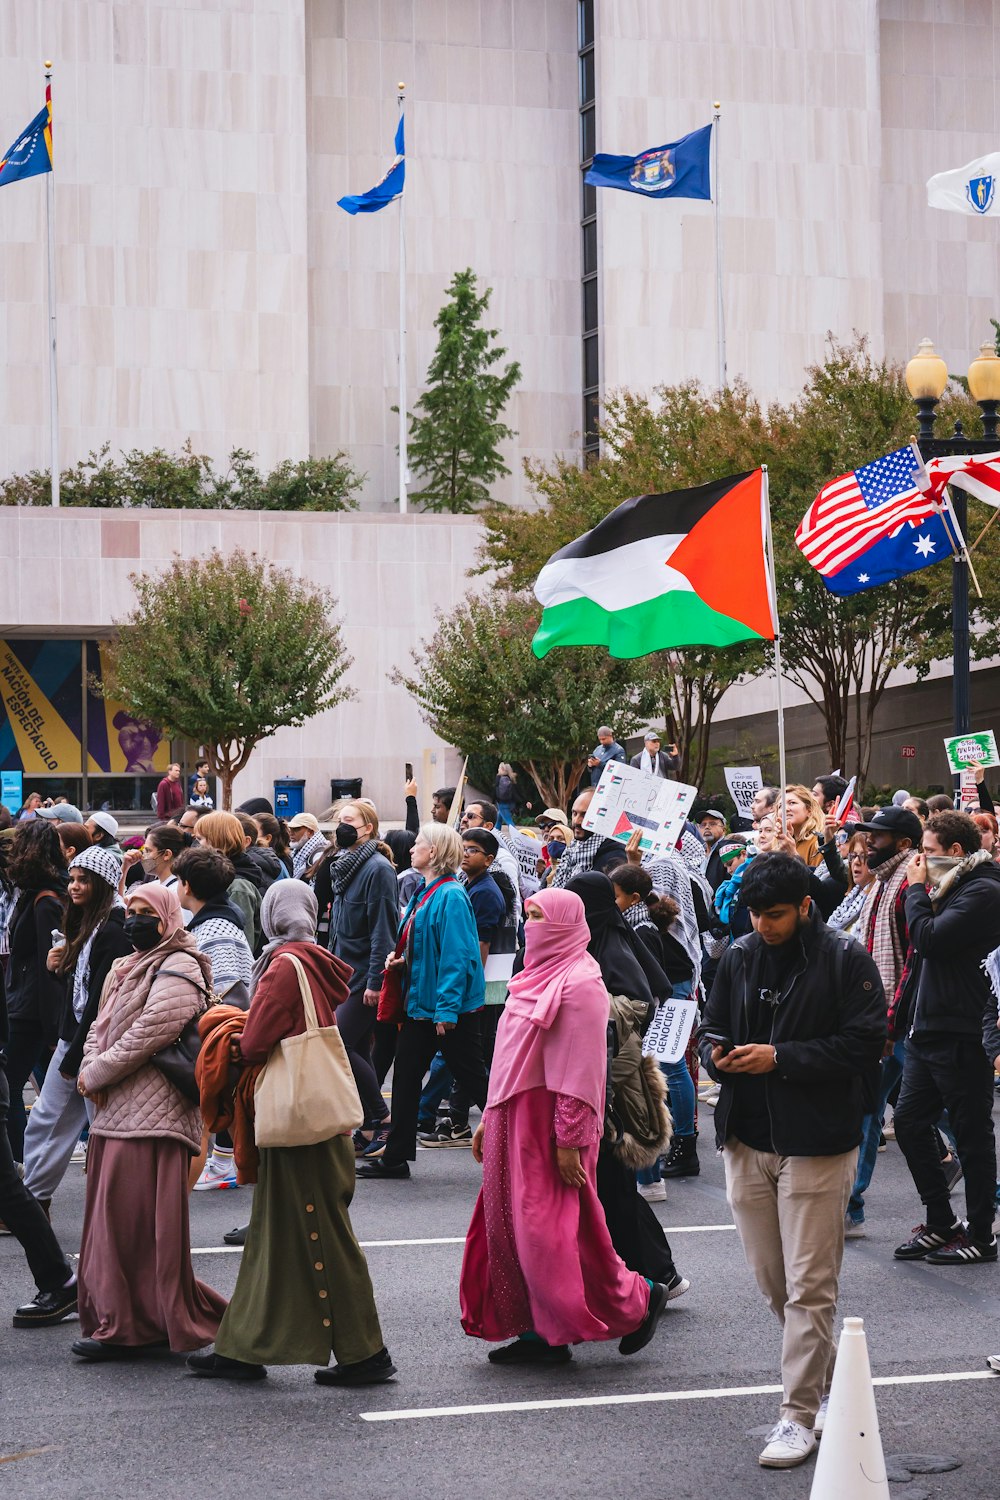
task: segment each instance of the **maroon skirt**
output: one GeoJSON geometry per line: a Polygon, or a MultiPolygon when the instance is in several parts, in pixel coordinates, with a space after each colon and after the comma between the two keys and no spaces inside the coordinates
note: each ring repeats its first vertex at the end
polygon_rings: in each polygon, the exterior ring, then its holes
{"type": "Polygon", "coordinates": [[[80,1325],[83,1335],[116,1344],[139,1346],[167,1343],[174,1352],[192,1351],[213,1342],[227,1303],[225,1298],[195,1278],[190,1255],[188,1181],[191,1153],[182,1142],[164,1138],[121,1139],[91,1135],[88,1153],[86,1203],[78,1272],[80,1325]]]}

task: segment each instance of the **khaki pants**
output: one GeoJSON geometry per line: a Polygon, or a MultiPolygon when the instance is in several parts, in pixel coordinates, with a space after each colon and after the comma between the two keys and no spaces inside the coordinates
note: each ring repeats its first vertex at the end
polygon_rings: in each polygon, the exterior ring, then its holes
{"type": "Polygon", "coordinates": [[[822,1397],[829,1391],[836,1351],[833,1330],[844,1241],[844,1218],[855,1174],[858,1150],[829,1157],[797,1157],[758,1152],[731,1138],[724,1148],[727,1194],[747,1262],[761,1291],[783,1327],[781,1368],[784,1393],[780,1416],[811,1428],[822,1397]]]}

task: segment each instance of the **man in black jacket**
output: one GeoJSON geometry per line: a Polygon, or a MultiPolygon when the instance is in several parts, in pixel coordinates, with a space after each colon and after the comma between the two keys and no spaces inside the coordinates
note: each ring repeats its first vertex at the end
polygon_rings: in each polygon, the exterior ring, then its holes
{"type": "Polygon", "coordinates": [[[865,1091],[880,1058],[886,1034],[884,994],[876,966],[861,946],[827,928],[812,905],[808,867],[793,855],[758,854],[743,879],[740,898],[751,914],[754,932],[736,941],[722,957],[698,1037],[702,1062],[722,1087],[715,1111],[716,1141],[724,1156],[729,1201],[748,1263],[760,1289],[783,1326],[781,1415],[759,1459],[763,1466],[785,1468],[801,1463],[812,1452],[823,1423],[834,1358],[833,1328],[844,1239],[844,1216],[853,1180],[866,1105],[865,1091]]]}
{"type": "Polygon", "coordinates": [[[675,778],[680,764],[679,750],[676,744],[671,743],[667,751],[662,751],[660,735],[651,729],[644,737],[644,749],[632,758],[629,763],[634,768],[661,779],[675,778]]]}
{"type": "Polygon", "coordinates": [[[909,1240],[895,1249],[895,1258],[944,1265],[966,1265],[997,1261],[997,1245],[992,1231],[997,1163],[993,1124],[993,1068],[983,1044],[983,1030],[993,996],[981,963],[1000,943],[1000,871],[981,845],[980,830],[969,815],[946,810],[932,816],[923,832],[922,851],[909,862],[905,904],[910,946],[891,1021],[894,1037],[907,1037],[901,1089],[895,1112],[896,1137],[926,1211],[926,1220],[909,1240]],[[933,1127],[946,1108],[964,1173],[968,1228],[955,1217],[933,1127]]]}

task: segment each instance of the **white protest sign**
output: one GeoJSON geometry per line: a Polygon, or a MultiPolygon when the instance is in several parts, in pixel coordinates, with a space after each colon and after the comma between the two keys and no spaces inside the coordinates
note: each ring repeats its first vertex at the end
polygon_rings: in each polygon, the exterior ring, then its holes
{"type": "Polygon", "coordinates": [[[978,805],[979,801],[979,791],[975,770],[964,769],[960,774],[960,810],[965,810],[973,804],[978,805]]]}
{"type": "Polygon", "coordinates": [[[658,853],[676,844],[697,792],[696,788],[674,781],[654,777],[620,762],[607,762],[604,767],[593,798],[583,820],[584,828],[602,837],[612,839],[625,846],[637,830],[640,834],[642,854],[658,853]]]}
{"type": "Polygon", "coordinates": [[[724,774],[727,788],[741,817],[748,818],[752,816],[751,805],[755,794],[763,788],[762,774],[759,766],[751,767],[724,767],[724,774]]]}
{"type": "Polygon", "coordinates": [[[988,768],[1000,766],[1000,756],[998,752],[996,739],[994,731],[979,731],[945,738],[944,743],[950,767],[953,773],[958,773],[970,763],[978,764],[988,768]]]}
{"type": "Polygon", "coordinates": [[[693,1027],[697,1010],[697,1001],[680,998],[665,1001],[658,1008],[643,1041],[643,1055],[655,1057],[660,1062],[673,1063],[683,1059],[693,1027]]]}

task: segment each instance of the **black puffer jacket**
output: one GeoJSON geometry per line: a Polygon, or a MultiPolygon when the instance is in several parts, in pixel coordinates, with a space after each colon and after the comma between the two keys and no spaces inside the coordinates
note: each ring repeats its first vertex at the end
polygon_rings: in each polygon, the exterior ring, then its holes
{"type": "MultiPolygon", "coordinates": [[[[764,1075],[774,1150],[780,1155],[819,1156],[845,1153],[859,1144],[871,1085],[870,1075],[880,1059],[886,1036],[886,1008],[883,988],[874,962],[861,945],[830,930],[814,910],[800,934],[801,957],[774,1008],[770,1039],[777,1056],[777,1069],[764,1075]]],[[[755,932],[736,941],[722,956],[698,1035],[700,1057],[709,1074],[722,1085],[715,1111],[716,1140],[720,1150],[728,1137],[728,1121],[739,1079],[716,1070],[710,1061],[714,1043],[704,1033],[722,1034],[740,1046],[748,1041],[748,1003],[760,988],[765,945],[755,932]]]]}
{"type": "Polygon", "coordinates": [[[911,948],[896,1018],[897,1035],[916,1034],[980,1035],[993,992],[981,963],[991,951],[1000,946],[1000,869],[990,861],[983,861],[956,882],[935,908],[925,887],[909,885],[905,894],[905,908],[911,948]]]}
{"type": "Polygon", "coordinates": [[[10,949],[6,971],[6,1002],[9,1017],[33,1022],[40,1026],[46,1047],[54,1047],[59,1038],[64,1001],[63,981],[47,970],[46,962],[51,946],[51,932],[63,926],[65,907],[65,880],[60,880],[58,890],[28,891],[21,893],[8,926],[10,949]]]}

